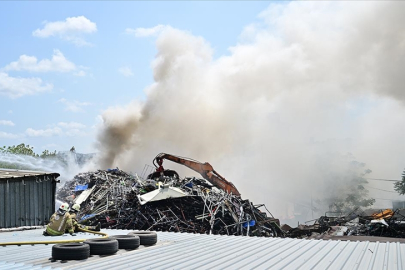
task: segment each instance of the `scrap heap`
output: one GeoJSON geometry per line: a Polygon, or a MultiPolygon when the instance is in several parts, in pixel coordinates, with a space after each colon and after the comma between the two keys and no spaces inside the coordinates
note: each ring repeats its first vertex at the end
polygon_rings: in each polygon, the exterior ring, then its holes
{"type": "Polygon", "coordinates": [[[294,229],[285,224],[280,228],[279,220],[274,218],[264,205],[255,205],[248,200],[243,200],[237,188],[214,170],[210,163],[203,163],[190,159],[162,153],[153,160],[156,170],[144,179],[117,169],[101,170],[76,175],[73,180],[66,183],[58,192],[58,200],[81,204],[81,224],[94,225],[100,222],[104,228],[150,230],[213,234],[240,235],[254,236],[328,239],[338,236],[377,236],[405,238],[405,210],[393,210],[376,211],[367,213],[360,210],[354,211],[346,215],[332,215],[326,213],[318,219],[314,220],[312,225],[300,225],[294,229]],[[181,179],[176,171],[164,169],[162,164],[164,159],[181,164],[201,174],[202,178],[189,177],[181,179]],[[265,211],[261,211],[262,206],[270,214],[269,218],[265,211]]]}
{"type": "Polygon", "coordinates": [[[346,215],[328,215],[322,216],[314,221],[312,225],[300,225],[295,228],[283,225],[282,228],[289,237],[298,238],[325,239],[339,239],[339,237],[354,236],[375,236],[382,237],[405,238],[405,209],[397,209],[394,211],[390,209],[382,210],[369,210],[363,211],[357,208],[356,210],[346,215]]]}
{"type": "Polygon", "coordinates": [[[94,225],[100,221],[103,228],[150,230],[233,235],[266,236],[285,236],[279,226],[279,220],[272,216],[268,217],[266,213],[258,209],[265,205],[255,205],[248,200],[243,200],[235,186],[217,173],[209,164],[165,154],[159,154],[155,159],[157,170],[145,179],[131,175],[119,169],[100,170],[76,175],[73,180],[66,183],[58,192],[58,200],[81,204],[80,216],[82,224],[94,225]],[[201,173],[204,178],[187,178],[181,179],[175,171],[162,169],[163,159],[167,159],[180,163],[201,173]]]}

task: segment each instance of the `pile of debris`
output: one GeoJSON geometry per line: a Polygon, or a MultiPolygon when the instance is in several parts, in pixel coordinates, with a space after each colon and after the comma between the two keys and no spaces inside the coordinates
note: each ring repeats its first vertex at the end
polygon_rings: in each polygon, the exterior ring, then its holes
{"type": "Polygon", "coordinates": [[[279,226],[279,220],[274,218],[269,211],[270,218],[265,212],[260,210],[265,205],[255,205],[248,200],[243,200],[238,196],[215,187],[207,179],[189,178],[180,179],[176,172],[169,170],[159,173],[150,174],[146,180],[135,175],[131,175],[119,169],[110,169],[77,174],[72,181],[67,182],[58,192],[58,200],[81,204],[81,224],[94,225],[100,222],[103,228],[148,230],[214,234],[261,236],[284,236],[279,226]]]}
{"type": "Polygon", "coordinates": [[[134,184],[136,184],[136,179],[131,175],[119,169],[110,169],[106,170],[99,170],[95,172],[80,173],[73,178],[73,180],[66,182],[63,187],[58,190],[57,195],[58,200],[81,205],[81,214],[84,215],[83,219],[104,214],[118,207],[126,202],[127,195],[128,195],[132,192],[134,184]]]}
{"type": "Polygon", "coordinates": [[[382,210],[371,210],[363,211],[357,208],[356,210],[344,216],[340,213],[326,213],[318,219],[314,220],[312,225],[300,225],[296,228],[292,228],[288,226],[282,226],[283,231],[290,237],[299,238],[322,239],[337,239],[343,236],[375,236],[382,237],[405,238],[405,209],[397,209],[394,211],[390,209],[382,210]]]}
{"type": "Polygon", "coordinates": [[[203,163],[187,158],[161,153],[153,160],[156,170],[145,178],[136,175],[132,175],[118,169],[99,170],[95,172],[82,173],[75,176],[73,180],[66,183],[58,192],[58,200],[81,204],[81,224],[94,225],[100,222],[103,228],[167,231],[212,234],[304,238],[326,239],[337,236],[364,236],[405,237],[405,213],[399,210],[395,211],[387,210],[368,214],[358,209],[346,215],[331,213],[314,220],[312,225],[300,225],[296,228],[292,228],[287,225],[280,226],[279,220],[274,218],[264,205],[255,205],[248,200],[243,200],[237,188],[223,177],[208,163],[203,163]],[[183,165],[201,174],[202,178],[189,177],[181,179],[176,171],[170,170],[165,170],[162,165],[164,159],[183,165]]]}

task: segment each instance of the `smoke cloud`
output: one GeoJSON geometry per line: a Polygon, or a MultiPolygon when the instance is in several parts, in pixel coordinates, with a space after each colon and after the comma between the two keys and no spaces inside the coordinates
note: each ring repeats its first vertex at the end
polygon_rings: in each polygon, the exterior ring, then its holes
{"type": "MultiPolygon", "coordinates": [[[[72,156],[69,152],[65,153],[58,153],[58,156],[45,158],[36,157],[27,155],[23,155],[7,153],[0,153],[0,164],[7,168],[11,168],[21,170],[30,170],[48,172],[58,172],[61,176],[57,179],[60,180],[62,184],[61,186],[66,182],[64,181],[70,180],[78,173],[83,169],[78,165],[73,155],[72,156]]],[[[90,158],[89,161],[90,164],[90,158]]]]}
{"type": "MultiPolygon", "coordinates": [[[[229,55],[213,59],[213,50],[205,38],[168,26],[163,28],[156,40],[158,53],[153,63],[154,83],[145,89],[146,101],[134,101],[126,106],[106,110],[103,115],[104,122],[98,138],[100,154],[98,168],[118,167],[130,171],[141,172],[145,164],[150,164],[156,154],[164,152],[210,162],[217,171],[237,186],[243,197],[258,203],[265,203],[276,217],[287,218],[288,203],[297,202],[308,205],[311,197],[332,196],[341,190],[334,185],[348,183],[354,175],[359,176],[372,172],[370,176],[398,179],[404,167],[405,151],[405,98],[403,69],[405,71],[405,2],[293,2],[286,4],[274,4],[260,14],[258,22],[246,26],[241,33],[238,44],[229,49],[229,55]]],[[[164,167],[177,169],[184,177],[195,173],[166,161],[164,167]]]]}

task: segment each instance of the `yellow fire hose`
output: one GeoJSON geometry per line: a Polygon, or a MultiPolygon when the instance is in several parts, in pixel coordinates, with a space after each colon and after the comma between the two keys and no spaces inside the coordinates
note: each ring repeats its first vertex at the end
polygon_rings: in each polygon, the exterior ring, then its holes
{"type": "MultiPolygon", "coordinates": [[[[88,239],[73,239],[71,240],[59,240],[49,241],[45,241],[17,242],[3,242],[5,243],[0,242],[0,246],[15,245],[26,245],[45,244],[55,244],[72,243],[83,242],[87,240],[88,239]]],[[[79,229],[79,231],[91,233],[100,235],[104,236],[100,238],[107,238],[108,236],[109,235],[105,233],[88,230],[81,228],[77,228],[79,229]]],[[[52,236],[48,236],[46,237],[50,237],[52,236]]]]}

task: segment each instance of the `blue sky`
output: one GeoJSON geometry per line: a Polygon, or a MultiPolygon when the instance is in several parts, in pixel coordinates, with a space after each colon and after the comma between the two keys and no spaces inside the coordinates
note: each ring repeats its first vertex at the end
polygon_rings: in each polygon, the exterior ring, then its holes
{"type": "Polygon", "coordinates": [[[151,63],[156,53],[155,37],[137,37],[133,34],[127,33],[125,29],[150,28],[159,25],[168,25],[202,37],[214,48],[214,58],[229,54],[228,47],[236,45],[239,36],[245,26],[255,21],[258,14],[269,6],[270,2],[260,1],[213,2],[209,1],[149,2],[83,2],[79,1],[65,2],[2,2],[0,4],[0,33],[2,42],[0,44],[0,71],[2,75],[0,83],[0,144],[7,146],[23,142],[32,145],[37,152],[47,149],[52,150],[67,150],[74,144],[79,152],[94,152],[95,128],[100,114],[109,107],[125,104],[134,99],[145,99],[143,89],[153,82],[151,63]],[[82,27],[63,32],[69,23],[68,18],[81,19],[82,27]],[[36,59],[35,65],[28,65],[27,61],[19,61],[23,55],[36,59]],[[59,23],[62,27],[50,32],[45,32],[47,26],[59,23]],[[56,64],[48,61],[55,55],[61,57],[63,61],[56,64]],[[20,89],[29,87],[31,94],[20,89]]]}

